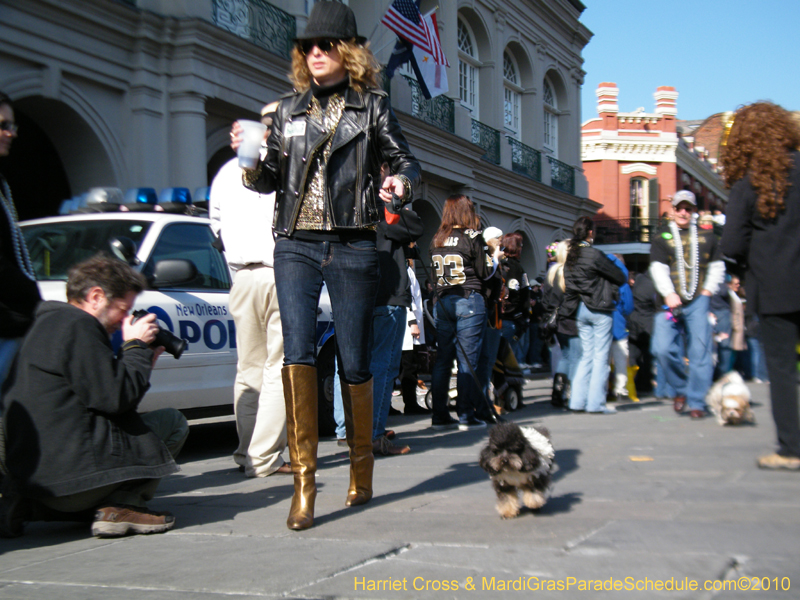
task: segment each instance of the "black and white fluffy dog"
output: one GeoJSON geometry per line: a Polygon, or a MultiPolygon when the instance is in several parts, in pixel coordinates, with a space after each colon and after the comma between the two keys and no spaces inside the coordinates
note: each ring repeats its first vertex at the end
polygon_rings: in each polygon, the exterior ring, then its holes
{"type": "Polygon", "coordinates": [[[518,491],[522,490],[522,504],[531,509],[538,509],[545,504],[550,487],[551,475],[554,470],[554,450],[550,440],[549,432],[545,428],[522,427],[510,422],[496,424],[491,430],[487,446],[481,451],[479,464],[489,474],[498,499],[496,508],[502,518],[506,519],[517,517],[520,509],[518,491]]]}

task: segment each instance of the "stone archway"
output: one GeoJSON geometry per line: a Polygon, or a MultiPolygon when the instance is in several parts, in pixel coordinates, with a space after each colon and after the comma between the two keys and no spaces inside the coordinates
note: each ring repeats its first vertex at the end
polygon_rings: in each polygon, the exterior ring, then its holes
{"type": "Polygon", "coordinates": [[[529,278],[532,279],[539,274],[539,271],[545,264],[542,259],[544,249],[539,247],[538,241],[533,231],[525,219],[520,218],[511,223],[507,232],[515,231],[519,232],[523,237],[523,247],[520,261],[529,278]]]}
{"type": "Polygon", "coordinates": [[[103,186],[116,187],[120,185],[118,174],[101,141],[91,125],[75,110],[63,102],[35,95],[14,99],[15,118],[20,122],[19,138],[15,141],[9,158],[10,164],[4,167],[22,218],[42,217],[57,214],[62,201],[72,196],[86,192],[92,187],[103,186]]]}
{"type": "Polygon", "coordinates": [[[63,164],[53,143],[46,133],[26,111],[15,104],[15,120],[19,128],[18,136],[13,142],[9,155],[0,161],[0,170],[7,179],[20,220],[38,218],[57,214],[62,201],[73,196],[63,164]]]}

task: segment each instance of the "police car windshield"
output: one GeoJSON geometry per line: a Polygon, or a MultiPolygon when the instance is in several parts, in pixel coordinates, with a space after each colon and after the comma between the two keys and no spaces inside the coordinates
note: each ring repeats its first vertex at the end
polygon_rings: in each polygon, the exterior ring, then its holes
{"type": "Polygon", "coordinates": [[[91,257],[101,251],[110,252],[109,241],[113,238],[127,237],[135,243],[137,250],[151,223],[146,221],[115,220],[101,221],[81,221],[77,220],[45,224],[29,225],[22,224],[22,230],[31,258],[37,279],[41,281],[66,280],[69,268],[75,264],[91,257]]]}

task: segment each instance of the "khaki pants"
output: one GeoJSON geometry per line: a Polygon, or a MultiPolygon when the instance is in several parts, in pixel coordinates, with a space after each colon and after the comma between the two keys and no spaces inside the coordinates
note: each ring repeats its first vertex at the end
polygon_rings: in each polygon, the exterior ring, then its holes
{"type": "Polygon", "coordinates": [[[267,476],[282,466],[284,461],[281,455],[286,446],[286,418],[281,371],[284,356],[281,323],[273,269],[263,265],[249,265],[236,272],[230,295],[229,306],[235,322],[238,357],[237,372],[234,388],[234,408],[240,444],[234,453],[235,462],[244,467],[246,477],[267,476]]]}

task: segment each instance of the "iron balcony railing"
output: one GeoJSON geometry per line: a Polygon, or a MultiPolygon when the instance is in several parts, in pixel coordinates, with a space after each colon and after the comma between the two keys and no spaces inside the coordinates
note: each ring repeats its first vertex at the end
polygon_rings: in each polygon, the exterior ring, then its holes
{"type": "Polygon", "coordinates": [[[215,25],[248,40],[272,53],[290,60],[293,41],[296,36],[296,19],[288,13],[263,0],[213,0],[213,21],[215,25]]]}
{"type": "Polygon", "coordinates": [[[551,187],[574,195],[575,183],[574,168],[567,164],[548,156],[549,164],[550,162],[551,187]]]}
{"type": "Polygon", "coordinates": [[[482,158],[494,164],[500,165],[500,139],[501,135],[499,131],[488,126],[472,118],[472,142],[486,151],[482,158]]]}
{"type": "Polygon", "coordinates": [[[454,100],[443,95],[430,99],[425,99],[419,84],[416,80],[406,75],[403,75],[410,87],[412,98],[412,115],[438,128],[451,133],[455,133],[455,115],[454,100]]]}
{"type": "Polygon", "coordinates": [[[507,137],[508,141],[511,146],[512,160],[512,170],[517,173],[521,174],[537,181],[541,183],[541,152],[531,147],[526,145],[511,137],[507,137]]]}
{"type": "Polygon", "coordinates": [[[594,244],[645,243],[650,243],[653,237],[663,222],[658,218],[624,218],[622,219],[603,219],[594,221],[595,231],[594,244]]]}

